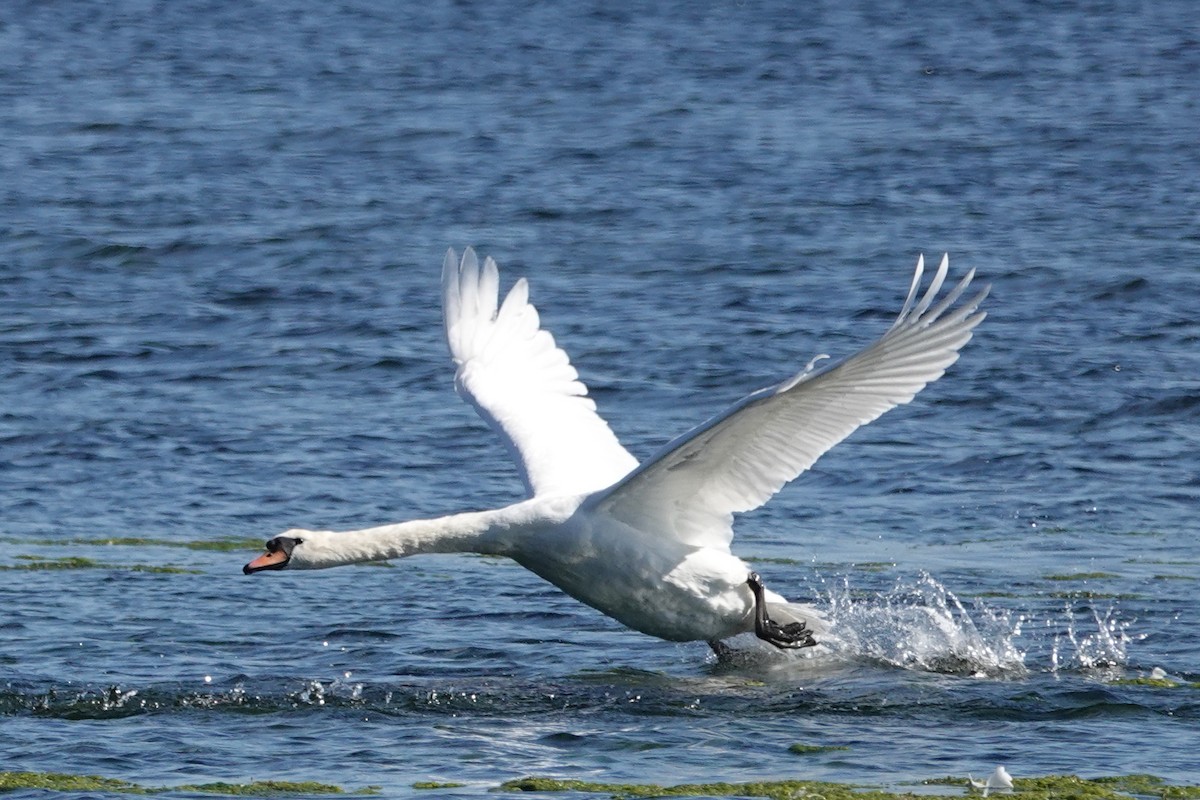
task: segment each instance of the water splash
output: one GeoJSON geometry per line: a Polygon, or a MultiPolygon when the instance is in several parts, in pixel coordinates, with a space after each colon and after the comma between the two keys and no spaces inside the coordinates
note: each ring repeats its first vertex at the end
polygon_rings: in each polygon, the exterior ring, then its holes
{"type": "Polygon", "coordinates": [[[1142,637],[1128,632],[1132,621],[1122,620],[1114,607],[1102,611],[1091,606],[1073,607],[1069,604],[1058,610],[1043,612],[1028,610],[1020,613],[975,599],[968,605],[935,578],[923,572],[917,580],[902,579],[887,593],[867,596],[854,592],[845,578],[828,593],[828,613],[833,627],[829,650],[838,655],[855,659],[864,658],[907,669],[982,677],[1021,677],[1034,668],[1056,674],[1069,671],[1091,671],[1125,666],[1128,646],[1142,637]]]}
{"type": "Polygon", "coordinates": [[[914,582],[900,582],[889,592],[867,598],[855,597],[846,580],[829,593],[829,606],[835,640],[830,642],[831,649],[838,653],[871,659],[907,669],[985,677],[1017,676],[1025,673],[1025,653],[1016,646],[1025,619],[1004,609],[992,608],[976,600],[971,611],[947,588],[927,573],[914,582]]]}
{"type": "MultiPolygon", "coordinates": [[[[1127,662],[1127,649],[1129,644],[1144,637],[1128,633],[1132,621],[1121,621],[1112,607],[1102,613],[1094,607],[1078,612],[1069,605],[1064,606],[1062,630],[1053,634],[1050,652],[1051,672],[1079,670],[1089,671],[1124,666],[1127,662]],[[1090,632],[1080,632],[1078,621],[1081,613],[1088,613],[1095,625],[1095,630],[1090,632]]],[[[1047,627],[1053,627],[1053,621],[1047,620],[1047,627]]]]}
{"type": "Polygon", "coordinates": [[[297,704],[305,705],[322,706],[326,704],[326,687],[320,680],[311,680],[306,682],[303,688],[292,695],[297,704]]]}
{"type": "Polygon", "coordinates": [[[140,693],[137,689],[123,690],[120,686],[113,685],[100,697],[100,709],[104,712],[109,712],[125,708],[128,703],[140,693]]]}

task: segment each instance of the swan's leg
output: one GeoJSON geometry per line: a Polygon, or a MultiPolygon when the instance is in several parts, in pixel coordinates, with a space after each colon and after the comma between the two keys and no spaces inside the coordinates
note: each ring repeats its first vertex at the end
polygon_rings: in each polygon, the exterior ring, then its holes
{"type": "Polygon", "coordinates": [[[720,640],[715,639],[707,641],[707,643],[714,653],[719,663],[726,663],[732,660],[734,655],[737,651],[730,647],[720,640]]]}
{"type": "Polygon", "coordinates": [[[761,639],[781,649],[797,649],[817,645],[811,631],[803,621],[790,623],[782,626],[770,619],[767,614],[764,585],[759,575],[751,572],[747,581],[755,597],[755,634],[761,639]]]}

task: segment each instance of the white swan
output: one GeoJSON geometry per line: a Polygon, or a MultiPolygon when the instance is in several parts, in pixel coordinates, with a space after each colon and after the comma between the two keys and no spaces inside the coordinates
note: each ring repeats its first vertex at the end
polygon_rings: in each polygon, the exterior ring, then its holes
{"type": "Polygon", "coordinates": [[[499,273],[490,257],[480,266],[474,252],[467,248],[460,262],[452,249],[445,256],[442,279],[446,338],[457,367],[456,387],[506,443],[520,469],[529,498],[504,508],[343,532],[290,530],[266,543],[267,552],[244,566],[245,573],[292,568],[321,568],[435,552],[475,552],[509,557],[575,598],[637,631],[672,641],[704,640],[722,654],[721,640],[750,630],[779,648],[811,646],[824,627],[818,613],[765,590],[759,577],[730,550],[733,514],[758,507],[858,427],[908,400],[950,366],[985,314],[977,310],[989,288],[959,303],[973,276],[973,270],[943,298],[938,298],[949,264],[944,256],[930,285],[918,300],[924,260],[919,258],[908,296],[896,322],[877,342],[842,362],[814,371],[815,359],[798,375],[745,397],[720,415],[682,435],[640,466],[601,418],[568,358],[541,326],[522,277],[499,303],[499,273]]]}

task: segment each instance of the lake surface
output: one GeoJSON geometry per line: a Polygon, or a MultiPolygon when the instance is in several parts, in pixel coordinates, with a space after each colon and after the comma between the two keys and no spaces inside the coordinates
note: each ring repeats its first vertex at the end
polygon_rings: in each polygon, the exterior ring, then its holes
{"type": "Polygon", "coordinates": [[[462,781],[438,797],[477,797],[519,775],[661,783],[803,777],[892,786],[947,775],[1151,772],[1173,782],[1200,783],[1200,563],[1196,517],[1200,492],[1200,51],[1192,4],[965,3],[930,11],[899,2],[582,4],[134,2],[9,3],[0,18],[0,769],[95,774],[151,786],[269,779],[314,780],[408,797],[415,781],[462,781]],[[972,268],[993,287],[986,320],[944,379],[835,449],[764,508],[738,519],[735,547],[778,592],[826,608],[843,641],[797,657],[719,666],[703,644],[670,644],[630,632],[502,559],[441,556],[316,573],[241,575],[263,540],[289,527],[349,528],[504,504],[522,492],[502,447],[456,396],[440,325],[438,278],[444,249],[472,245],[500,262],[504,285],[527,275],[538,307],[624,443],[639,458],[752,390],[797,372],[816,354],[848,355],[883,333],[900,307],[917,255],[950,252],[952,276],[972,268]],[[844,748],[797,756],[791,744],[844,748]]]}

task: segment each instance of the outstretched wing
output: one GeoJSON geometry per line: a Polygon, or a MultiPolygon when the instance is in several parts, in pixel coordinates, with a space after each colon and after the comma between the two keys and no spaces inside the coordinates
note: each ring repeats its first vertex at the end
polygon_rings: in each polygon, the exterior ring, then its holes
{"type": "Polygon", "coordinates": [[[990,287],[956,306],[974,276],[973,270],[939,302],[937,297],[947,273],[948,259],[944,257],[930,286],[914,307],[924,266],[920,258],[908,296],[896,323],[874,344],[834,366],[813,372],[812,366],[791,379],[749,395],[722,414],[679,437],[612,488],[588,502],[593,506],[644,530],[652,530],[693,545],[727,547],[732,539],[732,513],[755,509],[860,426],[910,399],[951,365],[986,314],[976,311],[990,287]]]}
{"type": "Polygon", "coordinates": [[[537,311],[528,301],[528,285],[524,278],[518,280],[500,304],[498,265],[490,257],[480,266],[473,249],[467,248],[460,262],[452,249],[445,254],[442,282],[446,339],[456,366],[456,389],[499,434],[516,460],[529,495],[574,494],[595,491],[611,485],[637,466],[637,460],[624,449],[597,410],[564,351],[557,347],[551,334],[541,328],[537,311]]]}

